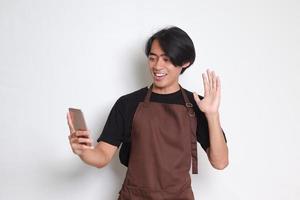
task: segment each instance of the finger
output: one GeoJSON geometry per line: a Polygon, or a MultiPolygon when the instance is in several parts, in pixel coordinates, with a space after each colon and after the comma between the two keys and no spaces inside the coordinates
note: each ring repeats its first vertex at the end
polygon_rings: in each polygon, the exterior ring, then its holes
{"type": "Polygon", "coordinates": [[[207,69],[208,83],[209,83],[208,87],[209,85],[208,89],[209,87],[209,92],[212,88],[212,80],[211,73],[209,69],[207,69]]]}
{"type": "Polygon", "coordinates": [[[94,147],[92,146],[85,145],[81,145],[81,148],[84,149],[94,149],[94,147]]]}
{"type": "Polygon", "coordinates": [[[204,96],[207,96],[209,93],[209,84],[208,79],[205,73],[202,73],[202,77],[204,86],[204,96]]]}
{"type": "Polygon", "coordinates": [[[76,138],[76,131],[75,131],[71,133],[70,136],[72,138],[76,138]]]}
{"type": "Polygon", "coordinates": [[[80,150],[82,150],[82,148],[80,144],[76,143],[71,143],[71,147],[73,151],[80,150]]]}
{"type": "Polygon", "coordinates": [[[82,144],[72,144],[72,150],[74,151],[78,150],[93,149],[93,146],[90,146],[82,144]]]}
{"type": "Polygon", "coordinates": [[[89,139],[90,136],[89,131],[82,131],[78,130],[80,131],[76,131],[75,135],[78,137],[88,137],[89,139]]]}
{"type": "Polygon", "coordinates": [[[193,92],[194,99],[197,104],[200,103],[201,100],[200,99],[197,93],[195,92],[193,92]]]}
{"type": "Polygon", "coordinates": [[[211,72],[212,80],[212,88],[214,92],[216,89],[216,75],[214,71],[211,72]]]}
{"type": "Polygon", "coordinates": [[[87,143],[92,144],[92,139],[91,138],[83,137],[73,137],[72,139],[72,137],[68,140],[70,140],[70,143],[87,143]]]}
{"type": "Polygon", "coordinates": [[[78,143],[82,144],[83,143],[90,146],[92,144],[92,140],[89,138],[78,138],[78,143]]]}
{"type": "Polygon", "coordinates": [[[218,95],[222,94],[221,93],[221,82],[219,76],[217,76],[216,79],[216,90],[218,95]]]}
{"type": "Polygon", "coordinates": [[[78,144],[79,143],[78,139],[80,138],[74,137],[70,139],[70,143],[73,144],[78,144]]]}
{"type": "Polygon", "coordinates": [[[76,137],[72,137],[70,134],[69,137],[69,142],[71,146],[74,144],[78,144],[78,138],[76,137]]]}
{"type": "Polygon", "coordinates": [[[71,117],[69,111],[67,114],[67,118],[68,124],[70,131],[71,134],[75,132],[75,130],[73,126],[71,117]]]}
{"type": "Polygon", "coordinates": [[[72,137],[71,135],[68,135],[69,142],[71,143],[72,137]]]}

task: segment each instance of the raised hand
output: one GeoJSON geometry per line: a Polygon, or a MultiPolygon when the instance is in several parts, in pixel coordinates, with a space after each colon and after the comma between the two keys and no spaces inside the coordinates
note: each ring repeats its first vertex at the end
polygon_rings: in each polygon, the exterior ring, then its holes
{"type": "Polygon", "coordinates": [[[196,92],[192,93],[194,94],[194,98],[200,110],[206,114],[207,115],[213,115],[218,113],[218,108],[219,110],[221,91],[220,78],[216,75],[214,71],[210,71],[208,68],[205,74],[204,72],[202,75],[204,87],[204,98],[201,100],[196,92]]]}
{"type": "Polygon", "coordinates": [[[92,140],[90,136],[90,131],[75,131],[72,122],[69,112],[68,111],[67,118],[68,124],[70,132],[70,135],[68,136],[71,148],[74,153],[80,156],[86,149],[93,149],[92,140]]]}

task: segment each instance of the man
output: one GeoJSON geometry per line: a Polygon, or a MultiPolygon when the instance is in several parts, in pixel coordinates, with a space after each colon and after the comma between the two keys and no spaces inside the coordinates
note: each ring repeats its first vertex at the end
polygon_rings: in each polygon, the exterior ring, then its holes
{"type": "Polygon", "coordinates": [[[192,65],[195,59],[195,50],[192,40],[184,31],[177,27],[171,27],[160,30],[147,40],[145,51],[148,61],[148,66],[153,79],[153,84],[119,98],[113,107],[108,118],[102,133],[98,139],[98,144],[93,147],[89,131],[74,131],[69,114],[68,121],[71,133],[69,137],[72,150],[86,163],[95,167],[102,168],[110,162],[118,147],[122,144],[119,155],[121,163],[128,167],[125,180],[119,193],[119,200],[125,200],[149,199],[158,200],[163,199],[190,200],[194,199],[189,171],[192,163],[192,173],[197,174],[197,140],[207,154],[211,165],[217,169],[224,169],[228,164],[228,149],[225,135],[221,127],[218,112],[220,101],[220,80],[213,71],[207,70],[202,76],[205,90],[203,97],[182,88],[178,82],[179,75],[192,65]]]}

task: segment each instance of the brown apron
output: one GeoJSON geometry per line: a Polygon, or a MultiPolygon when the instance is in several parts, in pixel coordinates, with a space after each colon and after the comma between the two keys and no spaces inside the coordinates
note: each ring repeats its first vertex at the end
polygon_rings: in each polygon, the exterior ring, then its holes
{"type": "Polygon", "coordinates": [[[120,191],[118,200],[194,200],[194,197],[191,185],[191,178],[189,172],[192,159],[192,174],[198,174],[197,163],[197,149],[196,130],[197,124],[195,114],[191,104],[181,85],[180,88],[186,105],[160,103],[156,102],[150,102],[150,98],[152,89],[152,84],[145,98],[144,102],[140,102],[134,115],[131,136],[131,149],[127,172],[124,182],[120,191]]]}

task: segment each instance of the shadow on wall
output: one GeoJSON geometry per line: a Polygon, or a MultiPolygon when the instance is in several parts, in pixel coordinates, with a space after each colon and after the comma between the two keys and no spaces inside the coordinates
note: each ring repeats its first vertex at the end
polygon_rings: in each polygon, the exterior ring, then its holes
{"type": "Polygon", "coordinates": [[[130,66],[132,66],[130,72],[133,72],[126,75],[130,76],[128,80],[132,80],[134,86],[137,86],[134,88],[141,88],[151,84],[152,82],[152,78],[149,71],[148,67],[147,58],[144,52],[144,49],[139,47],[143,45],[140,45],[138,48],[137,46],[135,46],[130,48],[129,51],[129,52],[133,52],[129,55],[128,56],[129,62],[127,63],[131,63],[130,66]]]}
{"type": "MultiPolygon", "coordinates": [[[[118,153],[116,153],[110,164],[100,169],[86,165],[77,159],[80,159],[74,156],[71,161],[65,161],[54,163],[49,163],[43,167],[45,170],[45,174],[43,177],[42,185],[44,185],[44,193],[50,200],[51,198],[58,199],[63,199],[62,197],[67,195],[68,199],[73,197],[78,200],[78,195],[83,194],[87,194],[92,188],[96,188],[100,192],[98,196],[100,199],[103,198],[103,192],[106,190],[112,190],[107,199],[117,199],[118,193],[121,188],[126,172],[127,168],[121,166],[118,157],[118,153]],[[107,172],[112,171],[112,174],[107,172]]],[[[97,192],[92,192],[93,195],[97,192]]]]}
{"type": "MultiPolygon", "coordinates": [[[[128,57],[130,65],[133,68],[129,71],[131,71],[134,73],[129,73],[129,76],[133,76],[133,78],[128,79],[134,81],[132,82],[135,87],[135,88],[139,88],[139,89],[148,85],[151,83],[151,77],[149,73],[149,72],[146,55],[141,52],[139,48],[135,46],[129,49],[128,52],[132,52],[128,57]]],[[[114,189],[111,200],[112,199],[117,199],[117,198],[119,194],[117,193],[121,190],[122,184],[125,178],[127,170],[127,167],[123,166],[120,162],[119,157],[119,151],[121,147],[121,145],[118,150],[118,152],[114,157],[109,167],[111,167],[112,171],[114,172],[114,176],[116,184],[117,187],[114,187],[114,189]]],[[[134,92],[132,91],[128,91],[128,93],[134,92]]]]}
{"type": "MultiPolygon", "coordinates": [[[[103,168],[99,169],[84,164],[76,155],[70,156],[71,160],[62,160],[55,163],[48,163],[44,165],[45,173],[42,180],[43,180],[45,188],[45,192],[54,198],[64,195],[68,195],[68,198],[76,197],[81,192],[78,190],[82,190],[84,194],[92,188],[96,188],[99,192],[99,198],[103,197],[103,190],[112,190],[107,199],[117,199],[119,190],[120,190],[126,174],[127,168],[120,163],[119,156],[119,148],[112,160],[108,165],[103,168]],[[106,188],[101,188],[104,184],[106,188]],[[105,181],[109,180],[109,182],[105,181]]],[[[147,64],[147,59],[144,53],[136,47],[129,48],[127,52],[131,52],[128,57],[131,68],[126,76],[131,76],[119,81],[131,88],[130,83],[138,88],[145,87],[151,83],[151,78],[147,64]],[[129,79],[131,83],[124,81],[129,79]]],[[[109,113],[99,112],[98,123],[99,121],[98,127],[94,130],[101,130],[91,134],[95,142],[101,133],[109,113]]],[[[72,154],[71,150],[68,145],[68,153],[72,154]]],[[[108,106],[111,108],[114,102],[108,106]]]]}

